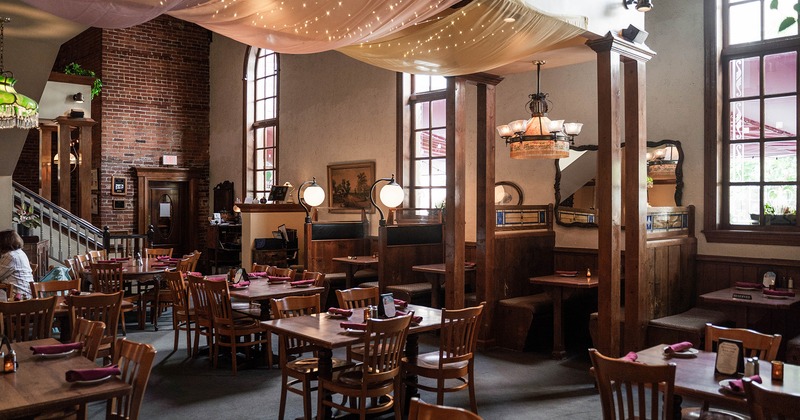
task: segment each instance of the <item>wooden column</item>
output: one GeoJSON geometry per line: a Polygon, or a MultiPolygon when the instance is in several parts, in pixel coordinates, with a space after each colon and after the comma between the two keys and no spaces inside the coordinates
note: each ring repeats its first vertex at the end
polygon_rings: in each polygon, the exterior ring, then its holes
{"type": "Polygon", "coordinates": [[[59,159],[58,172],[58,197],[59,195],[58,205],[66,210],[71,211],[71,182],[70,178],[71,174],[70,155],[71,129],[68,124],[59,124],[58,129],[58,155],[59,159]]]}
{"type": "Polygon", "coordinates": [[[465,193],[466,141],[465,134],[466,112],[466,83],[463,78],[455,77],[448,77],[446,92],[446,112],[447,116],[446,135],[446,187],[447,195],[445,205],[446,210],[445,223],[445,308],[462,308],[464,304],[464,272],[465,250],[465,193]]]}
{"type": "MultiPolygon", "coordinates": [[[[630,126],[626,126],[626,138],[633,143],[627,156],[633,157],[629,163],[636,168],[644,161],[643,145],[646,131],[644,118],[644,64],[654,53],[645,46],[629,42],[609,32],[604,38],[586,43],[597,53],[598,87],[598,169],[597,186],[598,230],[598,275],[600,279],[598,295],[598,334],[600,342],[595,345],[603,353],[610,356],[621,355],[620,325],[621,231],[621,116],[621,60],[642,62],[642,68],[631,72],[629,76],[636,80],[626,80],[626,97],[625,110],[626,119],[633,119],[630,126]]],[[[640,324],[640,283],[644,278],[640,273],[640,263],[646,259],[646,250],[643,241],[627,244],[626,260],[630,259],[625,268],[633,267],[631,271],[626,271],[626,315],[626,325],[635,332],[640,324]]],[[[634,176],[628,176],[626,191],[626,213],[629,220],[638,220],[646,209],[646,186],[634,176]]],[[[626,238],[644,238],[643,217],[641,223],[630,222],[626,227],[626,238]]],[[[636,333],[632,340],[640,339],[636,333]]]]}
{"type": "Polygon", "coordinates": [[[96,122],[89,118],[68,118],[63,116],[57,118],[59,134],[59,159],[60,163],[58,171],[59,179],[59,205],[86,220],[91,220],[91,180],[92,158],[92,128],[96,122]],[[71,131],[76,128],[79,132],[79,152],[77,156],[78,162],[76,171],[77,181],[77,206],[74,210],[70,208],[71,188],[70,177],[72,169],[70,162],[70,153],[71,131]]]}
{"type": "Polygon", "coordinates": [[[39,194],[44,198],[48,200],[52,199],[52,148],[52,139],[53,133],[57,133],[58,127],[54,125],[40,125],[39,149],[40,153],[39,160],[40,165],[39,174],[39,194]]]}

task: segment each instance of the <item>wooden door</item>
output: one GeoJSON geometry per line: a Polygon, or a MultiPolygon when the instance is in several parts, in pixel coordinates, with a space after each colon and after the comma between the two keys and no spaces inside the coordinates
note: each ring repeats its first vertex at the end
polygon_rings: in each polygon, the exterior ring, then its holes
{"type": "Polygon", "coordinates": [[[153,247],[166,248],[173,248],[173,255],[178,256],[183,255],[191,251],[188,241],[191,220],[189,216],[188,206],[189,202],[188,182],[184,181],[149,181],[148,223],[153,225],[155,233],[153,239],[153,247]]]}

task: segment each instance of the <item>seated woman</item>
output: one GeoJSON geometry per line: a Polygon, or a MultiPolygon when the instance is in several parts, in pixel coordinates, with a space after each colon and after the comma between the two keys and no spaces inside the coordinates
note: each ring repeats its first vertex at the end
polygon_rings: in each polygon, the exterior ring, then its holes
{"type": "Polygon", "coordinates": [[[22,249],[23,245],[23,240],[14,230],[4,230],[0,232],[0,283],[3,283],[12,285],[12,296],[5,296],[5,291],[0,290],[0,300],[12,300],[17,294],[24,299],[30,299],[31,297],[29,282],[34,281],[33,275],[28,258],[22,249]]]}

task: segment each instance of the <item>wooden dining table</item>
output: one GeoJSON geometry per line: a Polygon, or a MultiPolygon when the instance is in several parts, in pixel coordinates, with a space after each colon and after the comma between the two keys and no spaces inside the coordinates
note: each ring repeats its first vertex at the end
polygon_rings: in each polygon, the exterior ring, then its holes
{"type": "Polygon", "coordinates": [[[582,275],[570,276],[564,276],[556,274],[529,278],[531,284],[540,285],[551,298],[553,302],[553,344],[552,357],[556,359],[561,359],[565,358],[566,354],[563,329],[563,302],[571,296],[576,290],[585,289],[592,289],[598,287],[598,277],[587,277],[582,275]]]}
{"type": "MultiPolygon", "coordinates": [[[[346,319],[332,316],[326,313],[265,321],[261,323],[274,334],[297,337],[305,340],[318,347],[319,369],[319,377],[328,379],[332,378],[332,353],[334,349],[346,347],[364,341],[361,333],[349,333],[340,327],[341,321],[356,322],[364,322],[363,310],[355,309],[352,316],[346,319]]],[[[438,330],[441,326],[441,310],[417,305],[409,305],[404,311],[414,311],[415,315],[422,317],[422,321],[410,327],[405,346],[405,356],[411,360],[415,360],[419,353],[418,333],[438,330]]],[[[407,385],[406,392],[406,401],[417,394],[417,389],[412,385],[407,385]]],[[[326,407],[325,418],[330,419],[332,415],[330,407],[326,407]]],[[[416,383],[416,377],[407,378],[412,383],[416,383]]]]}
{"type": "Polygon", "coordinates": [[[768,297],[762,293],[761,289],[751,290],[746,290],[741,288],[731,287],[703,294],[699,296],[702,303],[725,306],[736,308],[735,315],[736,326],[740,328],[746,328],[750,327],[753,320],[751,318],[751,311],[769,311],[782,312],[785,316],[792,310],[800,309],[800,295],[781,297],[768,297]]]}
{"type": "MultiPolygon", "coordinates": [[[[637,352],[637,362],[651,365],[660,365],[671,363],[676,364],[675,394],[706,401],[715,406],[735,408],[747,412],[747,403],[743,395],[737,395],[723,389],[720,385],[720,381],[727,379],[734,379],[739,378],[715,374],[716,353],[699,350],[696,356],[688,358],[666,357],[662,351],[667,344],[661,344],[656,346],[637,352]]],[[[784,379],[780,381],[772,381],[771,364],[763,360],[759,360],[759,374],[763,381],[761,385],[768,390],[787,393],[800,394],[800,366],[784,363],[784,379]]]]}
{"type": "MultiPolygon", "coordinates": [[[[260,304],[261,313],[260,314],[261,320],[270,320],[270,300],[283,298],[289,296],[296,296],[311,295],[321,293],[325,290],[324,287],[316,286],[294,287],[288,282],[277,284],[271,284],[265,279],[252,279],[247,287],[242,288],[238,288],[233,285],[230,286],[230,297],[260,304]]],[[[208,279],[226,280],[227,275],[214,275],[205,277],[208,279]]]]}
{"type": "MultiPolygon", "coordinates": [[[[439,263],[435,264],[417,265],[412,266],[412,271],[423,273],[431,285],[431,307],[438,308],[440,300],[439,296],[441,287],[444,283],[444,277],[446,273],[446,267],[445,263],[439,263]]],[[[473,265],[466,265],[464,271],[467,273],[476,271],[476,267],[473,265]]]]}
{"type": "MultiPolygon", "coordinates": [[[[66,301],[65,296],[56,296],[56,304],[54,312],[54,319],[57,319],[61,328],[61,341],[68,342],[71,338],[71,330],[72,328],[70,316],[69,306],[66,301]]],[[[121,311],[129,310],[133,307],[133,303],[123,299],[121,306],[121,311]]],[[[96,293],[81,292],[81,295],[92,295],[96,293]]]]}
{"type": "Polygon", "coordinates": [[[0,418],[5,419],[35,416],[42,413],[58,411],[80,404],[96,401],[101,401],[128,394],[131,390],[131,386],[115,376],[99,382],[83,384],[67,382],[65,378],[67,370],[78,369],[89,369],[99,367],[76,352],[65,356],[52,357],[33,355],[29,347],[37,345],[60,344],[57,340],[51,338],[40,340],[12,343],[11,347],[16,353],[19,366],[17,372],[0,374],[0,418]]]}
{"type": "Polygon", "coordinates": [[[359,268],[372,265],[378,264],[379,260],[377,256],[347,256],[343,257],[338,257],[332,258],[332,261],[346,264],[346,288],[350,288],[353,287],[355,273],[359,268]]]}

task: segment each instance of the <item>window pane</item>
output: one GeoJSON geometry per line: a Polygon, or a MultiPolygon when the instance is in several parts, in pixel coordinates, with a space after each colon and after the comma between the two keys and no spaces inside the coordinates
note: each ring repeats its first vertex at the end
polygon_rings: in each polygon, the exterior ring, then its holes
{"type": "Polygon", "coordinates": [[[264,115],[265,119],[268,119],[275,118],[275,100],[274,98],[270,98],[265,101],[265,111],[264,115]]]}
{"type": "Polygon", "coordinates": [[[797,75],[797,51],[764,56],[764,72],[765,94],[772,94],[794,92],[796,91],[797,75]]]}
{"type": "Polygon", "coordinates": [[[766,186],[764,189],[764,205],[765,214],[772,214],[779,215],[795,213],[796,207],[796,185],[781,185],[779,186],[766,186]]]}
{"type": "Polygon", "coordinates": [[[431,157],[444,157],[446,154],[446,130],[442,129],[432,130],[432,134],[431,157]]]}
{"type": "Polygon", "coordinates": [[[270,169],[274,168],[274,150],[276,149],[271,148],[265,150],[265,157],[264,168],[266,169],[270,169]]]}
{"type": "Polygon", "coordinates": [[[415,207],[424,208],[431,208],[430,197],[430,191],[432,190],[426,189],[414,189],[415,199],[415,207]]]}
{"type": "Polygon", "coordinates": [[[790,96],[788,97],[770,98],[765,100],[765,118],[764,137],[767,138],[796,136],[796,96],[790,96]]]}
{"type": "Polygon", "coordinates": [[[431,207],[440,208],[443,206],[446,199],[446,189],[442,188],[435,188],[431,190],[432,197],[431,198],[431,207]]]}
{"type": "Polygon", "coordinates": [[[792,16],[797,18],[797,13],[793,8],[795,1],[787,0],[782,0],[778,2],[778,9],[774,10],[770,9],[770,5],[771,1],[764,1],[765,23],[765,39],[770,39],[790,36],[798,34],[798,24],[779,32],[780,23],[787,17],[792,16]]]}
{"type": "Polygon", "coordinates": [[[431,102],[432,124],[433,127],[444,127],[446,124],[446,100],[437,100],[431,102]]]}
{"type": "Polygon", "coordinates": [[[446,159],[432,159],[431,162],[431,169],[432,173],[431,178],[431,186],[446,186],[446,159]]]}
{"type": "Polygon", "coordinates": [[[255,159],[256,157],[255,164],[255,168],[258,169],[263,169],[264,167],[264,154],[263,150],[258,150],[255,154],[255,159]]]}
{"type": "Polygon", "coordinates": [[[755,186],[732,186],[730,189],[730,223],[736,225],[758,224],[760,199],[759,194],[759,187],[755,186]],[[751,214],[755,215],[755,221],[751,216],[751,214]]]}
{"type": "Polygon", "coordinates": [[[430,133],[427,131],[421,131],[416,133],[415,138],[415,156],[413,157],[422,158],[429,157],[429,149],[430,133]]]}
{"type": "Polygon", "coordinates": [[[414,89],[414,93],[425,92],[430,90],[430,77],[422,75],[414,75],[414,89]]]}
{"type": "Polygon", "coordinates": [[[271,97],[275,96],[275,82],[276,78],[274,76],[270,76],[263,80],[264,86],[264,97],[271,97]]]}
{"type": "Polygon", "coordinates": [[[257,100],[255,106],[256,104],[256,112],[255,117],[256,121],[264,120],[265,118],[265,107],[264,100],[257,100]]]}
{"type": "Polygon", "coordinates": [[[430,187],[430,177],[429,160],[423,160],[415,161],[415,186],[420,187],[430,187]]]}
{"type": "Polygon", "coordinates": [[[429,112],[430,108],[430,102],[422,102],[420,103],[416,103],[414,107],[415,117],[415,129],[429,128],[430,126],[429,112]]]}
{"type": "Polygon", "coordinates": [[[268,127],[264,129],[265,133],[266,141],[265,143],[266,147],[273,147],[275,146],[274,141],[274,127],[268,127]]]}
{"type": "Polygon", "coordinates": [[[749,101],[736,101],[730,103],[730,122],[731,126],[730,139],[734,140],[760,138],[760,108],[758,99],[749,101]]]}
{"type": "Polygon", "coordinates": [[[731,60],[729,64],[730,94],[730,98],[738,98],[759,95],[760,90],[759,81],[760,76],[759,71],[759,57],[750,57],[748,58],[731,60]]]}
{"type": "Polygon", "coordinates": [[[446,78],[443,76],[431,76],[431,86],[430,90],[442,90],[446,89],[446,78]]]}
{"type": "Polygon", "coordinates": [[[731,45],[761,40],[761,25],[760,12],[761,2],[750,2],[731,6],[729,9],[728,33],[730,46],[731,45]]]}
{"type": "Polygon", "coordinates": [[[259,149],[264,147],[263,134],[263,129],[258,128],[260,129],[255,129],[254,135],[255,141],[255,149],[259,149]]]}
{"type": "Polygon", "coordinates": [[[764,180],[768,182],[793,182],[797,180],[797,176],[796,141],[779,141],[775,142],[767,142],[765,145],[765,162],[764,160],[765,171],[764,180]]]}
{"type": "Polygon", "coordinates": [[[262,171],[258,171],[260,172],[256,172],[256,189],[260,191],[264,191],[265,189],[265,181],[264,176],[262,171]]]}
{"type": "Polygon", "coordinates": [[[760,143],[737,143],[730,145],[730,182],[758,182],[760,179],[760,143]]]}

